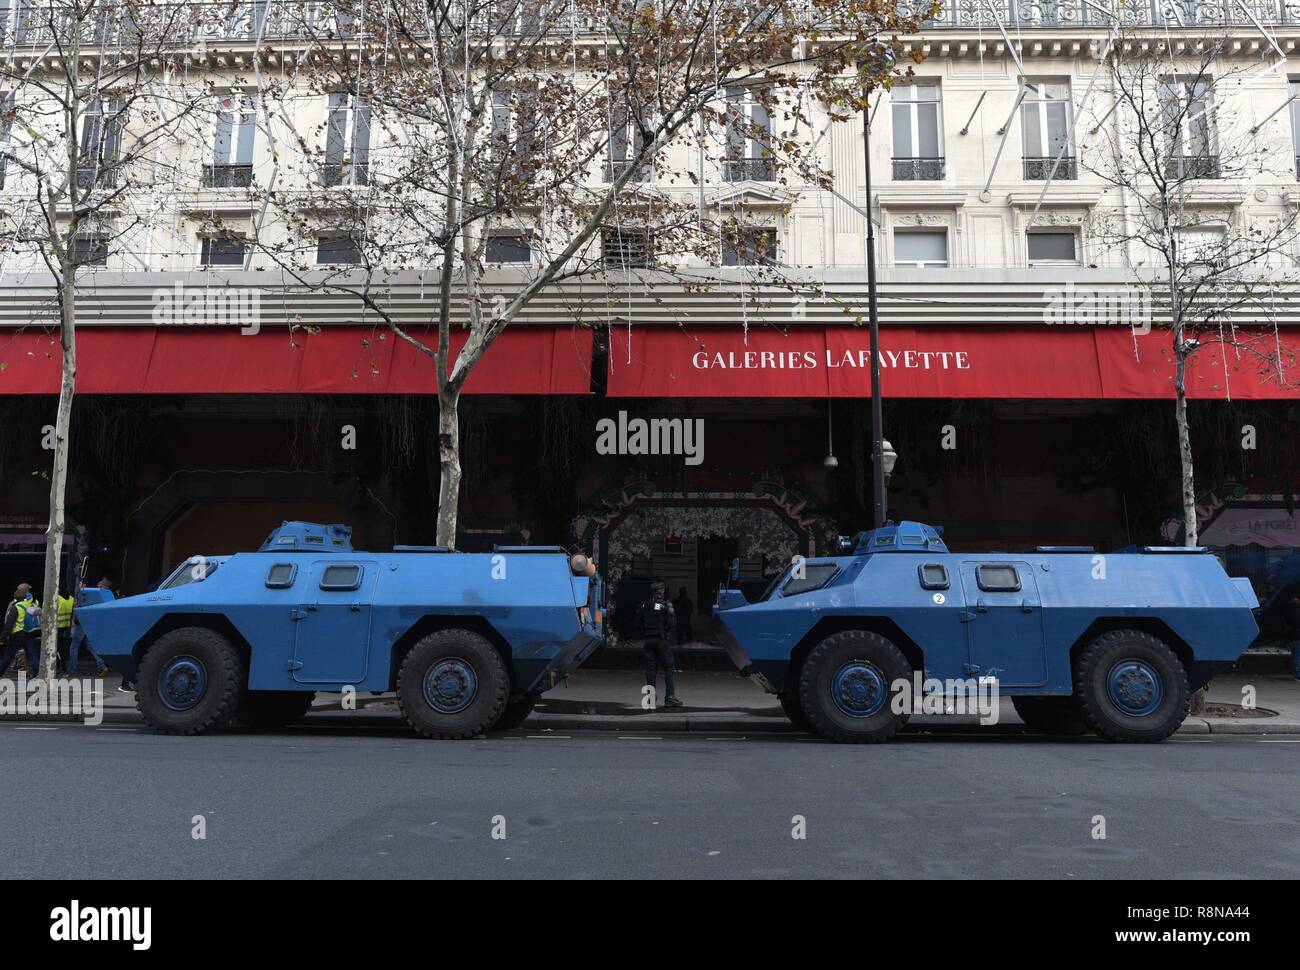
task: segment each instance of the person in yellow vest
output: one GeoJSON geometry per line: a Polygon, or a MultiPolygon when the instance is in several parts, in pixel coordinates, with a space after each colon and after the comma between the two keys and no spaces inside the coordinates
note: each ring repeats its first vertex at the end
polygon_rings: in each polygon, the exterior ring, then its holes
{"type": "Polygon", "coordinates": [[[4,650],[0,655],[0,677],[4,674],[19,651],[23,651],[26,657],[29,676],[36,677],[40,663],[40,603],[33,597],[30,584],[20,583],[5,613],[2,628],[5,636],[4,650]]]}
{"type": "Polygon", "coordinates": [[[72,630],[73,611],[75,603],[75,597],[71,596],[56,595],[57,651],[59,672],[64,675],[75,675],[75,671],[69,669],[69,653],[72,630]]]}

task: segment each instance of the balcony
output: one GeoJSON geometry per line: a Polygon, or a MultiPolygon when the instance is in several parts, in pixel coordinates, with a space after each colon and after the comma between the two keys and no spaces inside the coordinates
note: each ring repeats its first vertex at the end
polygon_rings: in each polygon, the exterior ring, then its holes
{"type": "Polygon", "coordinates": [[[1165,167],[1166,178],[1181,180],[1200,179],[1215,179],[1220,177],[1218,157],[1211,155],[1170,156],[1165,167]]]}
{"type": "Polygon", "coordinates": [[[1072,181],[1078,179],[1077,159],[1072,156],[1064,156],[1058,160],[1054,157],[1024,157],[1024,179],[1028,181],[1072,181]]]}
{"type": "Polygon", "coordinates": [[[97,188],[103,189],[114,188],[117,184],[117,172],[115,168],[104,168],[94,165],[85,165],[77,167],[76,174],[76,183],[78,188],[85,190],[97,188]]]}
{"type": "MultiPolygon", "coordinates": [[[[1180,0],[987,0],[941,0],[941,10],[924,21],[926,28],[972,29],[994,27],[999,24],[1021,28],[1106,28],[1114,24],[1122,28],[1200,26],[1235,26],[1251,28],[1256,20],[1265,25],[1300,25],[1300,0],[1180,0]]],[[[930,7],[926,0],[900,0],[899,9],[904,15],[909,9],[919,13],[930,7]]]]}
{"type": "Polygon", "coordinates": [[[213,188],[247,188],[251,186],[253,174],[252,165],[230,164],[213,164],[204,166],[203,177],[203,186],[213,188]]]}
{"type": "Polygon", "coordinates": [[[725,159],[723,163],[723,180],[729,182],[754,181],[772,181],[775,177],[774,166],[771,157],[753,157],[749,158],[733,158],[725,159]]]}
{"type": "Polygon", "coordinates": [[[942,181],[945,177],[945,159],[941,157],[936,158],[916,157],[900,158],[896,157],[891,159],[892,165],[892,176],[895,181],[942,181]]]}
{"type": "Polygon", "coordinates": [[[321,175],[323,185],[327,186],[350,185],[359,185],[364,186],[369,184],[369,177],[368,162],[328,162],[323,165],[321,175]]]}
{"type": "MultiPolygon", "coordinates": [[[[606,162],[604,172],[604,181],[611,184],[632,166],[631,162],[624,160],[606,162]]],[[[628,182],[645,182],[651,179],[651,167],[643,163],[636,167],[628,182]]]]}

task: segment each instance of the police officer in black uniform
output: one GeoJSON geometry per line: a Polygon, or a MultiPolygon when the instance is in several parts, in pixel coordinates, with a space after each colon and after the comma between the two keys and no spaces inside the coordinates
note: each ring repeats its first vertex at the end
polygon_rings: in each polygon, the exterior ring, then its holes
{"type": "Polygon", "coordinates": [[[638,607],[637,624],[642,636],[647,686],[656,686],[656,660],[663,666],[666,692],[663,703],[664,707],[679,707],[683,704],[675,695],[674,682],[672,639],[676,626],[674,606],[666,597],[666,583],[657,580],[651,583],[651,596],[638,607]]]}

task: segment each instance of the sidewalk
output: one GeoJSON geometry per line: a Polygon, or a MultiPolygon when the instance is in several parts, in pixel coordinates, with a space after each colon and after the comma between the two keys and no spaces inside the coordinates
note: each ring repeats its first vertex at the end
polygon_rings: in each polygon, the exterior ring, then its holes
{"type": "MultiPolygon", "coordinates": [[[[522,729],[532,731],[602,730],[641,733],[746,733],[796,732],[773,696],[765,693],[750,680],[730,671],[688,671],[677,674],[677,691],[686,706],[677,709],[649,711],[641,709],[642,674],[634,670],[578,670],[568,681],[544,695],[522,729]]],[[[1236,674],[1215,679],[1208,693],[1209,714],[1188,717],[1179,734],[1237,734],[1300,735],[1300,683],[1289,676],[1273,674],[1236,674]],[[1244,686],[1254,687],[1257,710],[1250,716],[1240,709],[1244,686]],[[1235,716],[1223,716],[1229,707],[1236,709],[1235,716]]],[[[1025,730],[1009,699],[1003,698],[997,725],[980,725],[977,715],[913,715],[904,731],[911,733],[972,732],[1021,733],[1025,730]]],[[[360,694],[356,711],[342,711],[337,694],[319,694],[309,717],[312,722],[342,724],[356,718],[371,722],[401,719],[394,697],[360,694]]],[[[139,722],[134,693],[118,692],[119,677],[111,675],[104,680],[104,718],[106,723],[139,722]]]]}

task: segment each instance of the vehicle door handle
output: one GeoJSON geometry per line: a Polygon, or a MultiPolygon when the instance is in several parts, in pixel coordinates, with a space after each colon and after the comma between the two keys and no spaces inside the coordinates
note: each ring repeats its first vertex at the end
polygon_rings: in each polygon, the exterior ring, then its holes
{"type": "Polygon", "coordinates": [[[1037,604],[1028,599],[1023,599],[1021,607],[1023,613],[1031,613],[1037,604]]]}
{"type": "Polygon", "coordinates": [[[989,610],[987,603],[982,597],[976,601],[976,611],[980,613],[985,613],[989,610]]]}
{"type": "Polygon", "coordinates": [[[359,612],[361,605],[358,601],[353,601],[350,605],[350,610],[353,612],[359,612]]]}
{"type": "Polygon", "coordinates": [[[305,610],[301,609],[291,609],[290,616],[291,621],[299,621],[306,618],[307,614],[305,610]]]}

